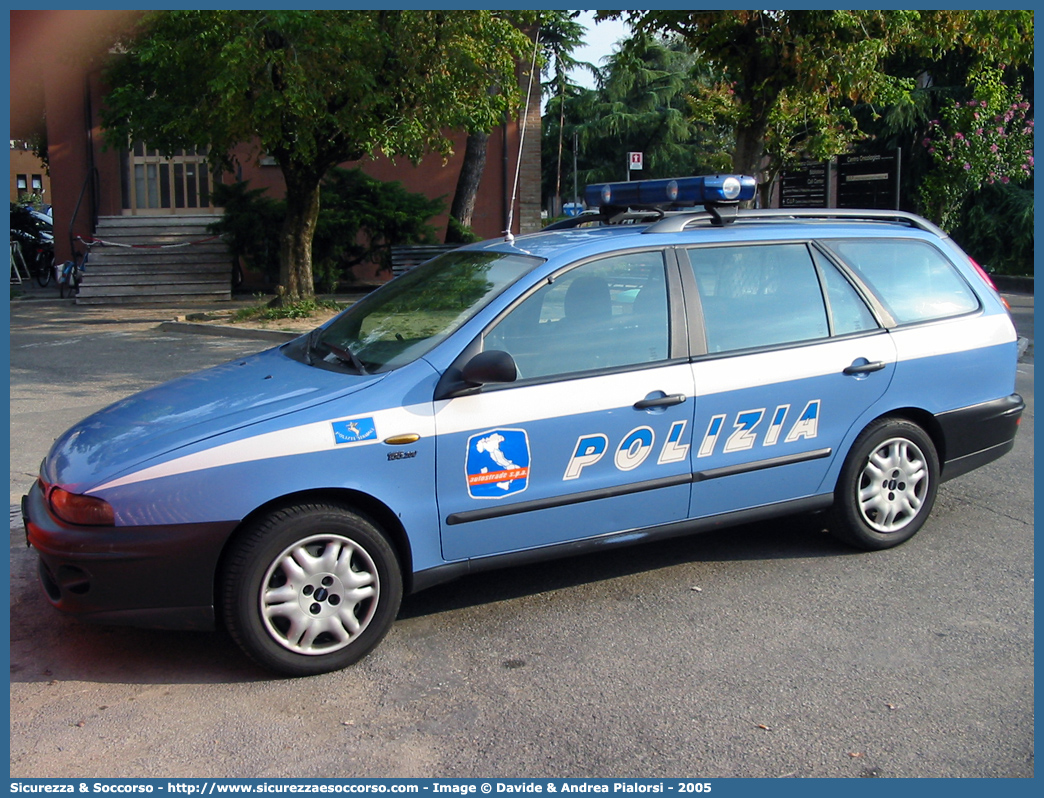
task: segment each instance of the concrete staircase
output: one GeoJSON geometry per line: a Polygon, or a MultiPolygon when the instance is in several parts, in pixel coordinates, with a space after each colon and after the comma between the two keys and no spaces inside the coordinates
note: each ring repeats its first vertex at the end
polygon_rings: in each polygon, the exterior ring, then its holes
{"type": "Polygon", "coordinates": [[[231,297],[231,257],[224,242],[213,237],[205,228],[217,217],[201,216],[101,217],[94,238],[120,246],[98,244],[92,247],[85,274],[76,298],[76,304],[93,305],[128,303],[173,303],[189,301],[229,301],[231,297]]]}

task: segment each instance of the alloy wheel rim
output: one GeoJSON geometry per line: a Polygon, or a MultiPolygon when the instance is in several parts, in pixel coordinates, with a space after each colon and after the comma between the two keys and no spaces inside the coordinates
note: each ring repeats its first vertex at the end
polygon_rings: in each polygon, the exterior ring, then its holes
{"type": "Polygon", "coordinates": [[[894,533],[903,530],[918,516],[926,498],[929,486],[929,475],[927,460],[919,447],[907,438],[892,438],[881,443],[869,456],[861,474],[858,490],[858,503],[861,516],[870,527],[881,533],[894,533]]]}
{"type": "Polygon", "coordinates": [[[343,649],[363,634],[372,619],[379,601],[380,585],[376,564],[364,548],[349,538],[339,535],[321,534],[302,539],[287,547],[275,558],[265,574],[259,597],[261,617],[267,632],[280,646],[299,655],[324,655],[343,649]]]}

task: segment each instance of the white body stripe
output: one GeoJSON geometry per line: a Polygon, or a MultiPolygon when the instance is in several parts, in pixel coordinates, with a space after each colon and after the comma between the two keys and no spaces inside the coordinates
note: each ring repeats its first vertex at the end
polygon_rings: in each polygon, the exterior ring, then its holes
{"type": "Polygon", "coordinates": [[[406,408],[396,408],[369,413],[361,413],[256,435],[190,454],[122,476],[88,491],[92,493],[125,485],[207,469],[273,458],[373,445],[394,434],[415,433],[427,438],[434,434],[430,406],[417,405],[406,408]],[[377,432],[373,439],[349,443],[336,443],[332,423],[355,418],[373,418],[377,432]]]}
{"type": "Polygon", "coordinates": [[[835,374],[859,358],[891,364],[895,360],[894,345],[888,335],[882,334],[842,340],[826,341],[805,346],[781,349],[702,361],[692,364],[696,377],[697,396],[712,395],[759,386],[766,386],[835,374]]]}
{"type": "Polygon", "coordinates": [[[436,410],[436,424],[439,435],[453,434],[488,427],[517,425],[523,423],[606,411],[630,406],[643,399],[652,391],[662,391],[666,394],[682,394],[690,399],[692,395],[692,378],[689,364],[683,363],[652,370],[634,371],[531,386],[522,386],[499,392],[457,398],[438,403],[436,410]]]}
{"type": "Polygon", "coordinates": [[[693,370],[698,376],[697,395],[718,394],[751,386],[751,374],[758,374],[758,384],[762,386],[836,373],[836,363],[861,358],[889,363],[894,361],[893,340],[905,361],[1014,342],[1016,335],[1009,319],[1002,315],[990,315],[972,319],[965,318],[893,331],[892,335],[865,336],[786,349],[674,365],[658,369],[621,373],[514,388],[492,394],[481,394],[442,401],[434,405],[422,404],[354,414],[244,438],[130,473],[88,491],[92,493],[120,486],[217,467],[273,458],[375,444],[392,435],[411,433],[426,437],[460,432],[605,411],[634,404],[654,390],[691,396],[693,370]],[[372,417],[378,433],[373,440],[336,444],[332,430],[332,422],[372,417]]]}
{"type": "Polygon", "coordinates": [[[972,319],[959,318],[948,321],[896,330],[892,332],[900,358],[903,361],[949,354],[1011,343],[1017,341],[1017,335],[1009,318],[1001,313],[972,319]]]}

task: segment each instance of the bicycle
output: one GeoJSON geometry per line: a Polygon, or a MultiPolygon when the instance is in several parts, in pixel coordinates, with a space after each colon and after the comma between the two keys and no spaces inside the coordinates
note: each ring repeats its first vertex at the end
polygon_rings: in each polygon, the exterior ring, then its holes
{"type": "Polygon", "coordinates": [[[57,275],[60,297],[72,296],[78,292],[89,259],[90,251],[89,246],[85,253],[75,252],[73,260],[65,261],[57,275]]]}
{"type": "Polygon", "coordinates": [[[35,256],[32,260],[32,268],[36,280],[40,287],[47,287],[53,277],[57,277],[57,272],[54,252],[53,243],[42,243],[37,247],[35,256]]]}

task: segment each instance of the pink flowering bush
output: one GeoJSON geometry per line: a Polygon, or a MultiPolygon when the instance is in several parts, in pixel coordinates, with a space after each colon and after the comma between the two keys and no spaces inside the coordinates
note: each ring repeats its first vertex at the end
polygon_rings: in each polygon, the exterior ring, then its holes
{"type": "Polygon", "coordinates": [[[975,86],[973,99],[948,105],[940,113],[940,119],[932,120],[922,144],[932,158],[933,167],[921,186],[920,197],[925,214],[949,231],[968,197],[985,185],[1023,181],[1031,175],[1034,166],[1033,149],[1034,122],[1030,116],[1031,105],[1017,91],[1001,82],[1001,69],[996,69],[981,75],[975,86]]]}

